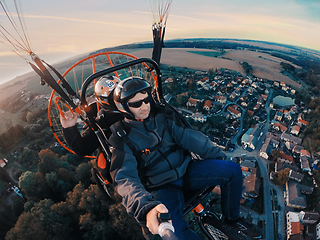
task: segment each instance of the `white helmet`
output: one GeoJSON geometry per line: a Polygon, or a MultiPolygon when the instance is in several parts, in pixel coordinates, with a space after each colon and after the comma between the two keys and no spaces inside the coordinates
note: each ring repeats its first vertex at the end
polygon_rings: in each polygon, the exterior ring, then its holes
{"type": "Polygon", "coordinates": [[[118,78],[114,76],[104,76],[100,78],[95,85],[95,90],[94,88],[96,100],[99,102],[102,107],[108,109],[112,107],[113,105],[113,99],[112,101],[113,95],[113,91],[118,83],[120,82],[119,78],[118,78]]]}

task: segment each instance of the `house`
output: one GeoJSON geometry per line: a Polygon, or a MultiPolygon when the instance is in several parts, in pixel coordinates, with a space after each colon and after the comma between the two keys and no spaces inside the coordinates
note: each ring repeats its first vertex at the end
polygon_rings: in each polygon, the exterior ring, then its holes
{"type": "Polygon", "coordinates": [[[259,98],[258,96],[257,103],[258,104],[262,105],[264,103],[263,98],[261,95],[259,98]]]}
{"type": "Polygon", "coordinates": [[[310,152],[307,150],[303,149],[302,151],[301,149],[301,156],[306,156],[310,158],[311,156],[310,152]]]}
{"type": "Polygon", "coordinates": [[[292,153],[299,154],[301,154],[301,152],[304,148],[303,147],[299,145],[295,145],[292,150],[292,153]]]}
{"type": "Polygon", "coordinates": [[[301,124],[306,126],[307,124],[308,126],[308,122],[304,120],[300,119],[299,118],[298,123],[302,123],[301,124]]]}
{"type": "Polygon", "coordinates": [[[304,224],[314,224],[318,221],[319,217],[319,213],[315,212],[307,211],[309,212],[301,211],[300,210],[299,216],[300,222],[304,224]]]}
{"type": "Polygon", "coordinates": [[[223,150],[225,150],[230,141],[229,140],[225,138],[221,138],[214,136],[210,135],[212,136],[209,136],[210,139],[215,145],[223,150]]]}
{"type": "Polygon", "coordinates": [[[195,121],[203,123],[203,121],[204,123],[207,119],[208,118],[201,113],[195,113],[191,115],[191,118],[195,121]]]}
{"type": "Polygon", "coordinates": [[[261,105],[259,104],[261,103],[257,103],[253,109],[253,111],[255,111],[259,109],[261,105]]]}
{"type": "Polygon", "coordinates": [[[292,142],[287,141],[286,140],[285,145],[289,151],[290,149],[293,154],[299,154],[300,156],[301,150],[305,149],[302,146],[295,144],[292,142]]]}
{"type": "Polygon", "coordinates": [[[223,104],[226,103],[226,97],[224,96],[215,96],[214,99],[215,97],[216,101],[223,104]]]}
{"type": "Polygon", "coordinates": [[[290,121],[292,120],[292,117],[290,111],[286,110],[284,112],[284,118],[285,118],[290,121]]]}
{"type": "Polygon", "coordinates": [[[272,120],[271,124],[274,129],[278,131],[285,132],[286,132],[287,128],[288,127],[284,126],[284,123],[273,120],[272,120]]]}
{"type": "Polygon", "coordinates": [[[259,169],[255,168],[254,167],[251,171],[251,174],[245,178],[243,182],[244,186],[243,194],[245,197],[254,198],[258,197],[259,195],[259,191],[261,186],[260,177],[260,173],[259,169]]]}
{"type": "Polygon", "coordinates": [[[284,91],[288,91],[289,87],[287,86],[282,86],[282,90],[284,91]]]}
{"type": "Polygon", "coordinates": [[[173,97],[170,93],[169,93],[165,95],[164,98],[166,101],[167,102],[169,103],[173,97]]]}
{"type": "Polygon", "coordinates": [[[256,83],[255,82],[251,85],[253,88],[257,88],[258,87],[256,83]]]}
{"type": "Polygon", "coordinates": [[[261,127],[259,127],[263,125],[257,124],[252,128],[248,129],[246,133],[242,136],[241,141],[241,142],[245,149],[246,148],[251,148],[253,151],[255,148],[256,144],[259,139],[261,135],[261,127]]]}
{"type": "Polygon", "coordinates": [[[266,99],[267,101],[268,96],[263,94],[261,96],[265,103],[266,99]]]}
{"type": "Polygon", "coordinates": [[[304,114],[300,113],[299,112],[298,117],[297,119],[300,120],[304,120],[304,114]]]}
{"type": "Polygon", "coordinates": [[[163,82],[166,83],[172,83],[173,81],[173,79],[172,78],[168,78],[163,82]]]}
{"type": "Polygon", "coordinates": [[[203,109],[207,111],[211,110],[212,106],[212,102],[210,100],[206,100],[204,104],[203,109]]]}
{"type": "Polygon", "coordinates": [[[265,139],[264,143],[261,148],[260,151],[259,155],[265,159],[268,159],[271,154],[272,156],[272,152],[274,148],[275,150],[279,145],[279,141],[276,140],[270,137],[269,137],[265,139]]]}
{"type": "Polygon", "coordinates": [[[212,87],[210,88],[213,88],[219,85],[219,84],[214,81],[213,81],[208,84],[212,87]]]}
{"type": "Polygon", "coordinates": [[[311,170],[308,158],[307,156],[301,156],[300,159],[301,169],[304,171],[311,172],[311,170]]]}
{"type": "Polygon", "coordinates": [[[301,138],[290,135],[284,132],[284,133],[281,134],[281,139],[284,141],[288,141],[298,145],[301,145],[302,140],[301,138]]]}
{"type": "Polygon", "coordinates": [[[269,105],[271,109],[273,108],[274,104],[273,102],[270,102],[270,105],[269,105]]]}
{"type": "Polygon", "coordinates": [[[303,209],[307,207],[306,198],[303,194],[302,196],[299,188],[298,183],[295,182],[291,180],[289,180],[286,184],[286,195],[285,193],[286,198],[286,202],[288,207],[290,207],[299,209],[303,209]]]}
{"type": "Polygon", "coordinates": [[[245,161],[241,161],[240,166],[242,171],[250,171],[254,168],[256,167],[255,163],[251,161],[243,160],[245,161]]]}
{"type": "Polygon", "coordinates": [[[4,160],[0,159],[0,167],[4,167],[6,164],[6,162],[4,160]]]}
{"type": "Polygon", "coordinates": [[[239,118],[241,116],[241,112],[240,112],[232,107],[230,106],[229,105],[227,109],[228,111],[231,115],[233,118],[239,118]]]}
{"type": "Polygon", "coordinates": [[[290,110],[289,110],[292,115],[294,115],[298,113],[298,107],[295,105],[291,107],[290,110]]]}
{"type": "Polygon", "coordinates": [[[242,101],[241,104],[241,106],[246,107],[247,107],[248,103],[248,101],[242,101]]]}
{"type": "Polygon", "coordinates": [[[284,169],[289,168],[289,169],[297,172],[298,170],[299,172],[299,168],[293,165],[283,162],[276,162],[275,165],[275,172],[278,172],[284,169]]]}
{"type": "Polygon", "coordinates": [[[280,111],[277,111],[274,117],[274,120],[278,121],[282,121],[283,115],[283,114],[282,110],[278,110],[280,111]]]}
{"type": "Polygon", "coordinates": [[[210,84],[206,83],[204,85],[203,83],[203,87],[205,90],[209,90],[213,88],[212,87],[210,84]]]}
{"type": "Polygon", "coordinates": [[[235,91],[233,92],[229,95],[230,100],[234,100],[237,96],[237,93],[235,91]]]}
{"type": "Polygon", "coordinates": [[[289,211],[286,215],[287,223],[287,239],[292,239],[291,236],[296,235],[302,235],[302,233],[304,229],[303,225],[300,222],[299,215],[297,212],[293,212],[289,211]]]}
{"type": "Polygon", "coordinates": [[[251,115],[251,116],[254,115],[254,112],[250,110],[247,110],[247,113],[251,115]]]}
{"type": "Polygon", "coordinates": [[[281,161],[291,164],[293,164],[293,157],[282,152],[280,152],[279,157],[277,161],[281,161]]]}
{"type": "Polygon", "coordinates": [[[292,125],[291,132],[289,133],[296,135],[298,135],[300,131],[300,127],[296,125],[294,125],[293,127],[292,125]]]}
{"type": "Polygon", "coordinates": [[[304,176],[303,174],[298,172],[291,169],[290,168],[289,175],[289,179],[296,180],[294,181],[301,182],[303,180],[304,176]]]}
{"type": "Polygon", "coordinates": [[[187,107],[196,107],[198,100],[196,99],[194,99],[190,97],[188,100],[188,102],[186,104],[187,107]]]}

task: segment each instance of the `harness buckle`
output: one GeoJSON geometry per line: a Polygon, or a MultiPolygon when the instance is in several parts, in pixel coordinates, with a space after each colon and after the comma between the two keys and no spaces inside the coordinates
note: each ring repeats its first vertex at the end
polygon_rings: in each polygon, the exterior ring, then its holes
{"type": "Polygon", "coordinates": [[[119,137],[121,138],[125,136],[126,136],[126,132],[122,129],[116,132],[119,137]]]}

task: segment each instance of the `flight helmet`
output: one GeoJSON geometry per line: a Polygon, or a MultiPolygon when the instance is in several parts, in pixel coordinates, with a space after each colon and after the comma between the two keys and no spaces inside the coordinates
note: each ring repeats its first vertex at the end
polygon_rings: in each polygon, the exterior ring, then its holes
{"type": "Polygon", "coordinates": [[[116,106],[119,111],[125,115],[125,117],[129,118],[130,119],[134,119],[134,115],[133,114],[130,110],[128,104],[128,100],[134,97],[137,93],[145,91],[148,93],[150,99],[150,103],[152,102],[151,91],[151,87],[149,83],[142,78],[137,76],[133,76],[125,79],[120,82],[116,87],[113,93],[113,99],[116,106]]]}
{"type": "Polygon", "coordinates": [[[96,99],[99,103],[104,109],[108,109],[112,108],[113,104],[113,100],[112,99],[113,95],[113,91],[118,83],[120,82],[119,78],[118,78],[114,76],[103,76],[96,82],[94,90],[96,99]]]}

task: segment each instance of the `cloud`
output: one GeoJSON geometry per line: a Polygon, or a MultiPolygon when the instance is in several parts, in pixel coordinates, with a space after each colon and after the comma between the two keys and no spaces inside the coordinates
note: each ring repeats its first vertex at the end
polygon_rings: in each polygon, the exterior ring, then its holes
{"type": "Polygon", "coordinates": [[[50,19],[65,20],[69,21],[78,22],[92,23],[97,24],[110,25],[118,27],[133,28],[143,28],[144,30],[145,26],[144,25],[140,25],[128,23],[123,23],[99,21],[84,19],[73,18],[63,17],[53,16],[35,15],[24,15],[25,18],[31,18],[50,19]]]}

